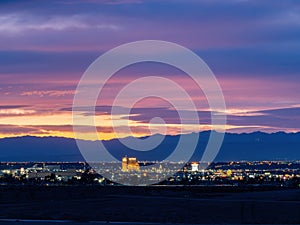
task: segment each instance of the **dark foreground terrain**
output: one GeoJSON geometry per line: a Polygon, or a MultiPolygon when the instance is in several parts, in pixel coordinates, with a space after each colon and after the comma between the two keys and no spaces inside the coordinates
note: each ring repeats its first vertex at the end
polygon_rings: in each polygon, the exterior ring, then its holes
{"type": "MultiPolygon", "coordinates": [[[[273,190],[269,188],[262,188],[254,187],[250,188],[228,187],[199,187],[195,186],[185,187],[173,186],[129,187],[112,186],[108,187],[86,186],[62,186],[58,187],[52,186],[47,187],[37,186],[0,186],[0,225],[7,219],[62,220],[71,220],[78,223],[90,221],[119,222],[176,223],[190,224],[231,223],[237,224],[246,223],[265,223],[269,224],[300,223],[300,189],[291,189],[273,190]]],[[[24,224],[20,222],[12,224],[24,224]]]]}

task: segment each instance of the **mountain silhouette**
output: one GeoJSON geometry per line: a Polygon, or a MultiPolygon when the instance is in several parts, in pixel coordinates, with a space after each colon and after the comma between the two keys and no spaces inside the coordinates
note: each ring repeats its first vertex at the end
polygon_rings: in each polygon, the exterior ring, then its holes
{"type": "MultiPolygon", "coordinates": [[[[279,132],[270,134],[261,132],[255,132],[253,133],[244,133],[240,134],[226,133],[223,144],[217,156],[214,161],[238,161],[245,160],[249,161],[268,160],[300,160],[300,133],[289,133],[279,132]]],[[[23,162],[28,161],[32,162],[37,161],[54,162],[64,162],[85,161],[81,154],[74,139],[58,137],[44,137],[24,136],[22,137],[4,138],[0,140],[0,162],[23,162]]],[[[103,143],[111,154],[117,159],[121,159],[124,155],[137,157],[140,160],[162,160],[168,157],[177,145],[180,135],[172,136],[166,135],[160,145],[149,151],[141,151],[133,150],[125,146],[117,139],[107,141],[103,141],[103,143]]],[[[207,143],[211,131],[199,132],[199,140],[195,151],[190,161],[200,161],[207,143]]],[[[83,141],[88,144],[93,145],[98,145],[97,141],[83,141]]],[[[133,137],[128,137],[123,140],[132,141],[133,137]]],[[[184,134],[187,135],[196,135],[194,134],[184,134]]],[[[146,139],[146,137],[140,139],[146,139]]]]}

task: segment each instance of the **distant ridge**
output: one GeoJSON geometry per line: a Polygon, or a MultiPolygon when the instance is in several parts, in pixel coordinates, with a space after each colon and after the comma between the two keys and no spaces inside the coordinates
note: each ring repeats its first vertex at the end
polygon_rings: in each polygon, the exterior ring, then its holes
{"type": "MultiPolygon", "coordinates": [[[[226,133],[222,147],[215,161],[235,161],[246,160],[250,161],[263,160],[300,160],[300,132],[296,133],[289,133],[279,132],[270,134],[261,132],[255,132],[253,133],[244,133],[240,134],[226,133]]],[[[59,162],[84,161],[74,139],[58,137],[43,137],[26,136],[22,137],[6,138],[0,139],[0,161],[4,162],[15,161],[13,162],[36,161],[55,161],[59,162]]],[[[119,140],[115,139],[103,142],[109,150],[116,158],[120,158],[125,155],[131,155],[135,156],[140,160],[161,160],[167,157],[172,151],[176,145],[180,136],[166,136],[163,142],[156,149],[146,152],[140,152],[129,149],[122,145],[119,140]]],[[[206,146],[210,131],[205,131],[200,133],[198,145],[194,154],[191,160],[199,161],[206,146]]],[[[86,141],[96,145],[96,141],[86,141]]],[[[184,134],[188,136],[193,134],[184,134]]]]}

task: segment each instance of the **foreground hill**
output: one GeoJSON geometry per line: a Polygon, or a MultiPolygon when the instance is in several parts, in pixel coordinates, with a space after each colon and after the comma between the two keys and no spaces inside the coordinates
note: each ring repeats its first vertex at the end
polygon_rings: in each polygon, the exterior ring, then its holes
{"type": "Polygon", "coordinates": [[[14,219],[16,225],[27,224],[82,224],[137,224],[154,224],[231,224],[300,224],[299,210],[300,206],[300,189],[282,189],[270,191],[266,188],[260,190],[256,188],[245,190],[237,187],[181,186],[164,186],[129,187],[123,186],[108,186],[104,187],[96,186],[9,186],[11,187],[0,186],[0,224],[9,224],[6,219],[14,219]],[[18,222],[21,219],[30,221],[24,222],[18,222]],[[105,223],[99,222],[88,222],[91,221],[105,221],[105,223]],[[43,222],[37,220],[48,220],[43,222]],[[35,222],[29,220],[36,220],[35,222]]]}

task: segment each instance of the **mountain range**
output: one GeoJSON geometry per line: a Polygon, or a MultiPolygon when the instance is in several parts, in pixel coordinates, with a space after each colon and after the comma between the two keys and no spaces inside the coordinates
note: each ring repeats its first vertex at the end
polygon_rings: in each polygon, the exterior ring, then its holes
{"type": "MultiPolygon", "coordinates": [[[[249,161],[268,160],[300,160],[300,132],[296,133],[289,133],[279,132],[270,134],[261,132],[256,132],[252,133],[244,133],[240,134],[230,133],[225,133],[224,141],[215,161],[238,161],[245,160],[249,161]]],[[[31,161],[29,162],[39,161],[50,162],[48,161],[65,162],[84,161],[84,160],[77,146],[75,139],[56,137],[44,137],[25,136],[21,137],[5,138],[0,139],[0,162],[20,162],[31,161]]],[[[103,141],[103,143],[114,157],[120,159],[125,155],[137,157],[140,160],[164,160],[174,149],[178,142],[180,135],[174,136],[167,135],[159,146],[150,151],[143,152],[130,149],[123,145],[118,139],[114,139],[107,141],[103,141]]],[[[205,131],[200,133],[198,144],[194,154],[190,161],[199,161],[206,146],[210,131],[205,131]]],[[[91,144],[97,144],[97,141],[85,141],[91,144]]],[[[195,135],[193,134],[185,134],[188,135],[195,135]]],[[[125,139],[130,139],[130,136],[125,139]]]]}

